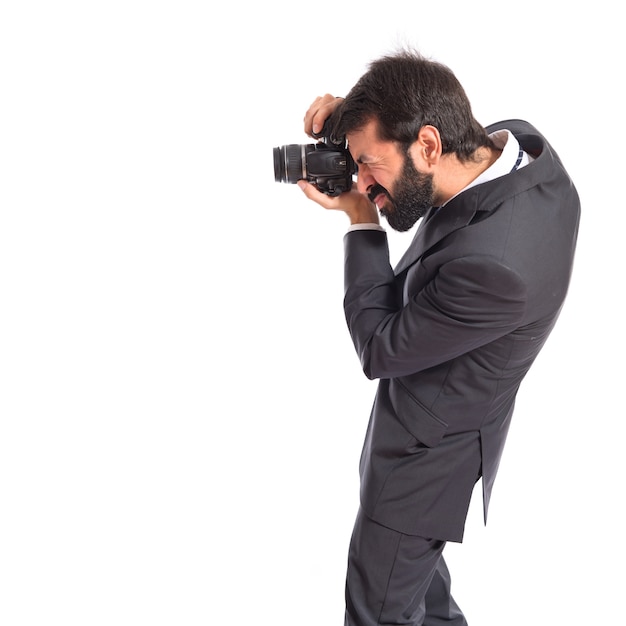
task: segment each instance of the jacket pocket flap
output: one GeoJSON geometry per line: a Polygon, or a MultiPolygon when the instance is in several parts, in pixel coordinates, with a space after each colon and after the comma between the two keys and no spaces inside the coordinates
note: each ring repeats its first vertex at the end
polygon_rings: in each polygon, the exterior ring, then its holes
{"type": "Polygon", "coordinates": [[[439,443],[447,431],[448,425],[420,403],[407,388],[396,379],[391,381],[389,392],[391,403],[398,418],[405,428],[412,435],[421,443],[428,447],[434,447],[439,443]]]}

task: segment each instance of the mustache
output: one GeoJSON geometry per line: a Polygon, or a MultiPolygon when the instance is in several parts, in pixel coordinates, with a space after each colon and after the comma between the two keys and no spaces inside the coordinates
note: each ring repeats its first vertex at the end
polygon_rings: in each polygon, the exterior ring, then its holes
{"type": "Polygon", "coordinates": [[[375,199],[378,195],[382,194],[386,195],[389,199],[391,197],[387,190],[383,186],[379,184],[375,184],[370,190],[368,194],[368,198],[373,204],[375,199]]]}

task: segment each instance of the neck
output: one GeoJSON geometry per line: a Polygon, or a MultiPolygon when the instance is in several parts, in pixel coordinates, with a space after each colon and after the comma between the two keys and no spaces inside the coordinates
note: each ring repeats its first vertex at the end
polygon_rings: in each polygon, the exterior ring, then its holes
{"type": "Polygon", "coordinates": [[[441,167],[433,181],[435,188],[437,206],[443,204],[462,190],[492,165],[498,158],[502,151],[491,147],[484,147],[478,149],[468,161],[460,161],[456,155],[451,154],[442,156],[441,167]]]}

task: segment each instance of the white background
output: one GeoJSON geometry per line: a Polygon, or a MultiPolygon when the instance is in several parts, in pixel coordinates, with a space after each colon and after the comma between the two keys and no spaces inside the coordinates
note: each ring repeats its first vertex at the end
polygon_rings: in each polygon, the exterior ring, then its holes
{"type": "MultiPolygon", "coordinates": [[[[623,358],[623,23],[614,2],[594,2],[590,8],[546,2],[346,3],[215,3],[187,1],[36,2],[24,0],[0,8],[0,623],[4,625],[339,625],[343,619],[343,581],[348,541],[358,502],[358,460],[375,386],[362,375],[345,327],[342,310],[342,239],[347,220],[308,202],[296,186],[274,182],[272,147],[307,142],[301,119],[315,95],[345,94],[374,58],[407,43],[451,67],[465,87],[481,123],[524,117],[548,136],[572,175],[582,197],[583,215],[574,278],[561,320],[522,388],[485,530],[477,497],[468,520],[465,542],[446,549],[456,597],[474,626],[621,624],[624,550],[623,358]]],[[[412,235],[391,235],[392,257],[398,258],[412,235]]]]}

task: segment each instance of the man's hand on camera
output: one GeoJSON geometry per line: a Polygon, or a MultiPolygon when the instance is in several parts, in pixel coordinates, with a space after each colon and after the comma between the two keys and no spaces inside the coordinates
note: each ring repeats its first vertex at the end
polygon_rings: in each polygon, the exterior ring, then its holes
{"type": "MultiPolygon", "coordinates": [[[[300,180],[297,184],[303,191],[306,196],[324,208],[330,210],[339,210],[345,212],[348,216],[352,225],[357,224],[379,224],[379,219],[376,207],[366,196],[356,190],[356,185],[349,191],[336,196],[327,195],[318,190],[316,186],[304,180],[300,180]]],[[[343,98],[327,94],[316,98],[307,111],[304,118],[304,130],[306,134],[313,137],[321,132],[325,121],[342,102],[343,98]]]]}
{"type": "Polygon", "coordinates": [[[320,133],[326,120],[335,109],[343,100],[343,98],[335,97],[330,94],[316,98],[307,111],[304,118],[304,130],[307,135],[313,137],[320,133]]]}
{"type": "Polygon", "coordinates": [[[379,224],[379,218],[376,207],[368,198],[367,196],[359,192],[354,188],[337,196],[330,196],[321,192],[312,184],[304,180],[297,181],[297,183],[307,197],[326,209],[331,210],[337,210],[345,212],[349,218],[351,225],[358,224],[379,224]]]}

